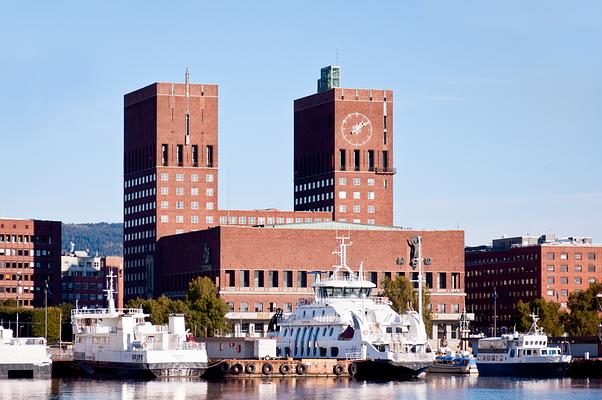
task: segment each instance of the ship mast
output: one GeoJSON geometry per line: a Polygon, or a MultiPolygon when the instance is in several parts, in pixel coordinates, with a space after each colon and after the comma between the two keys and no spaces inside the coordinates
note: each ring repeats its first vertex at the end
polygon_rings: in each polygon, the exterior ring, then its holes
{"type": "Polygon", "coordinates": [[[114,297],[114,292],[115,294],[113,283],[113,279],[114,277],[112,268],[109,269],[109,274],[106,276],[107,280],[107,289],[103,290],[106,294],[107,301],[108,303],[108,311],[111,315],[112,314],[116,312],[114,297]]]}

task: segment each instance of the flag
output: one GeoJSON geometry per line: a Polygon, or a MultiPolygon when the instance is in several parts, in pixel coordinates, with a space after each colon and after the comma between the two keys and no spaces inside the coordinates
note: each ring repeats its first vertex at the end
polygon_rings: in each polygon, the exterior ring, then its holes
{"type": "Polygon", "coordinates": [[[46,279],[45,284],[45,290],[46,290],[48,294],[52,295],[52,290],[51,292],[50,288],[48,284],[48,282],[46,279]]]}

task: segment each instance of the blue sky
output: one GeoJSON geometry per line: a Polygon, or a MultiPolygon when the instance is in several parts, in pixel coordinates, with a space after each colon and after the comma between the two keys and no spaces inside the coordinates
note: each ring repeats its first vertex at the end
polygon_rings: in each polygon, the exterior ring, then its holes
{"type": "Polygon", "coordinates": [[[395,224],[416,228],[437,229],[464,228],[467,244],[482,244],[498,236],[549,233],[593,236],[595,242],[602,243],[602,3],[595,1],[422,2],[418,1],[366,2],[339,1],[273,2],[54,2],[4,4],[0,16],[0,129],[4,195],[0,201],[0,215],[79,222],[122,221],[122,160],[123,94],[156,81],[183,81],[185,66],[190,68],[192,82],[220,84],[220,208],[292,208],[292,100],[314,92],[320,67],[335,63],[338,48],[343,87],[384,88],[395,90],[395,224]]]}

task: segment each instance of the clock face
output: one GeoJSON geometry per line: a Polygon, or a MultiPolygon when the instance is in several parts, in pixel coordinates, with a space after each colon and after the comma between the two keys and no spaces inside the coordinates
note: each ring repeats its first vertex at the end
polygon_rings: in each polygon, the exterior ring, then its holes
{"type": "Polygon", "coordinates": [[[365,144],[370,140],[372,133],[372,126],[371,122],[367,116],[359,112],[355,112],[347,115],[344,119],[341,126],[341,132],[345,140],[349,143],[355,146],[361,146],[365,144]]]}

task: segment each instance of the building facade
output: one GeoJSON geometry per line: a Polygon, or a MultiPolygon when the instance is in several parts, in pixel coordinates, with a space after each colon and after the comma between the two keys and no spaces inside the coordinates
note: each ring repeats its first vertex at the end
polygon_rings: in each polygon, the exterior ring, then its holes
{"type": "Polygon", "coordinates": [[[123,309],[123,258],[118,256],[102,257],[98,255],[90,255],[85,251],[75,251],[61,256],[61,300],[75,305],[80,308],[104,308],[107,304],[105,296],[105,289],[107,289],[107,277],[112,270],[114,278],[113,282],[116,293],[116,306],[123,309]]]}
{"type": "Polygon", "coordinates": [[[331,211],[335,221],[388,226],[393,225],[393,176],[396,172],[393,161],[393,94],[392,90],[338,88],[339,68],[331,65],[332,72],[322,70],[322,76],[318,83],[319,92],[296,100],[294,104],[294,208],[300,211],[331,211]]]}
{"type": "Polygon", "coordinates": [[[424,267],[424,281],[429,291],[434,321],[432,336],[436,339],[446,332],[451,340],[458,339],[458,323],[464,308],[464,231],[414,231],[400,228],[344,223],[330,221],[324,222],[266,226],[262,227],[224,226],[163,238],[158,243],[157,296],[163,294],[181,299],[187,290],[189,281],[198,276],[208,276],[215,282],[221,298],[228,304],[229,312],[227,316],[232,322],[236,334],[262,334],[276,309],[280,308],[286,313],[291,312],[299,303],[313,300],[314,295],[311,286],[316,272],[329,273],[338,260],[333,253],[337,245],[337,235],[343,233],[349,236],[352,243],[348,252],[348,264],[356,271],[362,262],[366,277],[377,285],[374,295],[381,291],[383,278],[393,279],[399,275],[416,280],[417,272],[409,266],[410,248],[407,241],[414,235],[422,236],[424,256],[432,261],[424,267]]]}
{"type": "Polygon", "coordinates": [[[61,256],[61,242],[62,236],[61,229],[62,225],[60,221],[49,221],[26,219],[0,218],[0,301],[17,300],[20,306],[29,307],[43,307],[45,303],[45,295],[46,283],[48,286],[48,305],[58,304],[60,300],[61,256]]]}
{"type": "Polygon", "coordinates": [[[465,252],[467,309],[475,314],[474,328],[489,335],[493,335],[494,319],[498,334],[512,328],[513,320],[516,315],[516,305],[518,301],[529,302],[539,298],[559,303],[562,309],[566,309],[569,293],[578,290],[586,290],[591,283],[602,281],[602,245],[594,245],[591,238],[575,237],[560,239],[553,235],[544,235],[540,237],[525,236],[497,239],[493,240],[492,246],[467,247],[465,252]]]}

